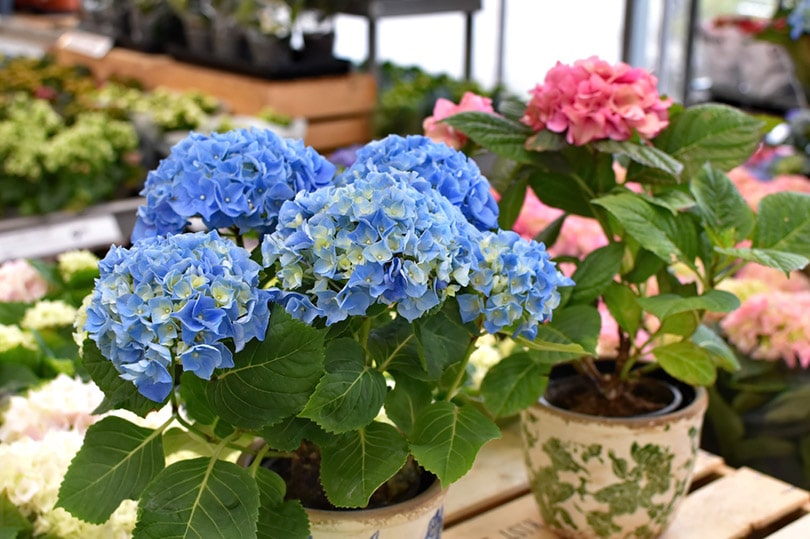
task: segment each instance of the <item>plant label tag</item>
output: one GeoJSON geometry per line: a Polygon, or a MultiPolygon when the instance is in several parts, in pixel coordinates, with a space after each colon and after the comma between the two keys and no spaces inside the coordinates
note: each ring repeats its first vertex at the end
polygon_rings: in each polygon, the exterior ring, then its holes
{"type": "Polygon", "coordinates": [[[72,30],[64,33],[57,39],[56,47],[97,59],[104,57],[113,47],[115,41],[112,37],[79,30],[72,30]]]}
{"type": "Polygon", "coordinates": [[[29,227],[0,234],[0,261],[16,258],[33,258],[58,254],[71,249],[80,249],[106,246],[115,243],[120,244],[123,240],[123,235],[117,221],[112,214],[79,217],[68,221],[29,227]]]}

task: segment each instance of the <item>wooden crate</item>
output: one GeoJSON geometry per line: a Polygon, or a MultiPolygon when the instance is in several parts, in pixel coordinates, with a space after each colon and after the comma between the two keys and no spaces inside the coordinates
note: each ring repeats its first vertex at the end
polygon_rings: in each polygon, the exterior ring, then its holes
{"type": "MultiPolygon", "coordinates": [[[[810,539],[810,493],[781,481],[747,468],[734,469],[727,466],[721,458],[701,451],[696,466],[692,489],[677,511],[674,521],[660,539],[729,539],[733,538],[756,539],[810,539]]],[[[509,427],[501,439],[491,442],[483,448],[471,472],[450,487],[445,507],[445,528],[442,539],[556,539],[554,535],[544,528],[534,499],[530,492],[516,427],[509,427]]]]}
{"type": "Polygon", "coordinates": [[[196,89],[218,98],[235,114],[254,114],[266,107],[291,116],[307,118],[308,126],[304,142],[319,150],[326,151],[352,144],[367,142],[371,137],[371,114],[376,103],[376,83],[372,74],[356,72],[345,74],[286,80],[270,80],[223,71],[178,61],[167,55],[152,54],[121,48],[114,48],[101,58],[94,58],[61,46],[58,41],[53,53],[58,62],[70,65],[86,65],[98,79],[105,79],[113,75],[139,80],[147,89],[164,87],[180,91],[196,89]]]}

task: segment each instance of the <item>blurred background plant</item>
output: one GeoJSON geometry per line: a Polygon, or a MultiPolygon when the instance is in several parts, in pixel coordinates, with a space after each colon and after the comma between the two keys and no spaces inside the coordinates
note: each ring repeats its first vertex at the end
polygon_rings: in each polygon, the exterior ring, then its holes
{"type": "Polygon", "coordinates": [[[0,397],[22,390],[54,377],[61,373],[72,376],[84,373],[79,361],[79,351],[73,337],[76,311],[93,288],[94,280],[98,275],[98,257],[86,249],[64,252],[53,261],[17,259],[4,262],[0,267],[0,397]]]}

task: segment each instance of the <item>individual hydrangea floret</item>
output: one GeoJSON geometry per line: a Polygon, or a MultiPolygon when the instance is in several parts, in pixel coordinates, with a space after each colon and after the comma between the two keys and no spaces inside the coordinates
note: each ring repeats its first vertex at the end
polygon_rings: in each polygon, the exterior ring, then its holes
{"type": "Polygon", "coordinates": [[[662,99],[658,94],[656,77],[641,68],[635,68],[623,62],[612,65],[596,56],[569,64],[557,63],[547,74],[543,84],[538,84],[531,92],[532,96],[521,121],[536,131],[546,129],[558,133],[564,133],[569,144],[584,145],[594,140],[609,139],[621,141],[630,139],[635,131],[644,139],[651,139],[668,125],[668,110],[672,103],[672,99],[662,99]]]}
{"type": "Polygon", "coordinates": [[[419,190],[435,189],[461,210],[466,219],[480,230],[490,230],[498,227],[498,205],[492,194],[489,182],[481,173],[476,163],[464,154],[444,144],[420,135],[401,136],[390,135],[380,140],[371,142],[358,150],[356,162],[338,177],[338,183],[348,183],[363,177],[370,171],[386,172],[391,171],[416,172],[413,177],[414,186],[419,190]]]}
{"type": "Polygon", "coordinates": [[[467,285],[469,274],[476,264],[476,238],[481,233],[468,223],[459,210],[435,190],[420,191],[415,188],[416,174],[394,171],[368,173],[345,186],[335,186],[310,193],[302,193],[281,208],[277,232],[265,236],[262,246],[264,264],[274,270],[279,288],[273,289],[276,301],[284,305],[289,314],[308,322],[320,317],[332,324],[353,316],[363,316],[373,304],[396,305],[398,314],[411,321],[438,305],[460,288],[467,285]]]}
{"type": "Polygon", "coordinates": [[[251,259],[248,251],[210,231],[142,239],[130,248],[113,247],[99,264],[100,275],[87,308],[85,328],[104,356],[110,360],[124,379],[133,381],[142,395],[161,403],[173,388],[173,366],[177,364],[203,379],[209,379],[215,369],[233,367],[233,352],[238,352],[253,338],[263,340],[269,317],[268,292],[259,288],[260,265],[251,259]],[[225,345],[232,342],[233,350],[225,345]]]}
{"type": "Polygon", "coordinates": [[[134,241],[145,237],[183,232],[193,217],[199,218],[208,229],[235,228],[241,236],[252,231],[261,234],[274,230],[279,209],[284,201],[291,199],[300,191],[310,191],[331,183],[336,167],[301,140],[283,139],[268,129],[237,129],[223,133],[202,134],[194,132],[173,147],[168,157],[162,160],[156,169],[149,172],[141,195],[146,198],[146,204],[140,207],[132,236],[134,241]]]}
{"type": "Polygon", "coordinates": [[[465,293],[458,296],[463,321],[468,322],[483,316],[483,325],[486,331],[493,334],[503,331],[509,331],[532,340],[536,337],[538,325],[550,319],[552,311],[559,303],[560,297],[557,287],[572,286],[574,282],[559,272],[542,244],[532,240],[523,239],[515,232],[501,230],[497,232],[483,232],[480,242],[480,250],[483,260],[471,275],[471,288],[475,293],[465,293]]]}

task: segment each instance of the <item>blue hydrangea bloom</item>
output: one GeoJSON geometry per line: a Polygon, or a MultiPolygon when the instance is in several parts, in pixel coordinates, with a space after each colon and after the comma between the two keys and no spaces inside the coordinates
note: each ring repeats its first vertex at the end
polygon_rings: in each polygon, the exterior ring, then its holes
{"type": "Polygon", "coordinates": [[[420,135],[401,136],[390,135],[380,140],[369,143],[357,151],[355,162],[338,177],[337,182],[343,184],[349,183],[363,177],[370,171],[386,172],[395,170],[418,173],[413,183],[420,192],[432,188],[439,192],[460,208],[467,220],[480,230],[489,230],[498,228],[498,206],[491,192],[489,182],[481,173],[476,163],[463,153],[448,146],[420,135]]]}
{"type": "Polygon", "coordinates": [[[132,237],[133,241],[152,236],[181,233],[193,217],[199,217],[208,229],[235,227],[241,235],[254,231],[262,234],[274,230],[279,209],[284,201],[293,198],[298,191],[310,191],[332,183],[336,167],[313,149],[305,146],[302,141],[281,138],[270,130],[256,129],[238,129],[232,131],[207,135],[194,132],[173,147],[168,157],[162,160],[156,169],[149,172],[141,194],[147,200],[139,209],[132,237]]]}
{"type": "Polygon", "coordinates": [[[322,317],[328,326],[352,316],[363,316],[374,303],[395,306],[397,313],[411,322],[468,284],[470,272],[476,268],[479,231],[469,224],[456,206],[432,188],[421,192],[414,187],[415,173],[371,171],[346,185],[330,187],[299,195],[281,207],[277,231],[265,236],[262,245],[263,263],[273,269],[279,286],[271,289],[275,301],[283,305],[291,315],[307,322],[322,317]]]}
{"type": "Polygon", "coordinates": [[[800,0],[789,14],[787,18],[788,24],[790,28],[790,35],[791,39],[796,40],[802,35],[806,33],[810,33],[810,0],[800,0]]]}
{"type": "Polygon", "coordinates": [[[560,302],[558,287],[574,285],[573,281],[559,272],[542,244],[532,240],[523,239],[516,232],[500,230],[496,232],[481,232],[479,247],[482,259],[470,277],[470,291],[458,295],[462,318],[466,323],[483,316],[483,326],[490,334],[510,330],[515,337],[519,335],[532,340],[536,337],[538,325],[550,319],[552,311],[560,302]]]}
{"type": "Polygon", "coordinates": [[[178,365],[204,379],[210,379],[214,369],[233,367],[233,352],[239,352],[250,339],[264,339],[269,318],[269,292],[259,288],[260,265],[251,259],[248,251],[212,231],[146,238],[127,248],[114,246],[99,263],[100,275],[93,290],[84,327],[105,357],[111,361],[123,379],[133,381],[142,395],[161,403],[173,388],[174,367],[178,365]],[[232,342],[233,351],[225,345],[232,342]]]}

